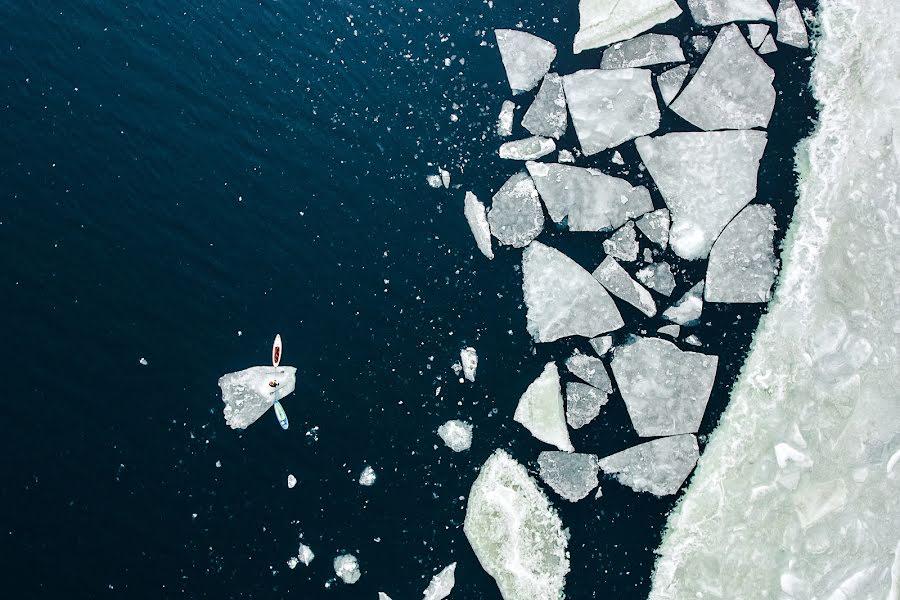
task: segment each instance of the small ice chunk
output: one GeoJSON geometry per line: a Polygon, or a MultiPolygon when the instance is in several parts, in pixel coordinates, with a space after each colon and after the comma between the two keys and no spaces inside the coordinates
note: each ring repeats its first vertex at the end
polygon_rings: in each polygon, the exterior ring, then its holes
{"type": "Polygon", "coordinates": [[[566,425],[563,403],[558,371],[554,362],[548,362],[542,373],[527,389],[520,399],[514,414],[514,420],[524,426],[535,438],[549,444],[554,445],[561,450],[568,452],[574,452],[566,425]]]}
{"type": "Polygon", "coordinates": [[[668,70],[657,76],[657,82],[664,104],[669,105],[678,94],[689,72],[690,68],[688,64],[683,64],[668,70]]]}
{"type": "Polygon", "coordinates": [[[547,138],[534,136],[528,138],[507,142],[501,145],[499,149],[499,156],[504,159],[515,160],[535,160],[553,152],[556,148],[554,140],[547,138]]]}
{"type": "Polygon", "coordinates": [[[646,287],[659,293],[666,296],[670,296],[674,290],[676,285],[675,279],[669,264],[664,262],[654,263],[639,270],[636,274],[637,279],[646,287]]]}
{"type": "Polygon", "coordinates": [[[778,6],[776,14],[777,24],[777,40],[782,43],[790,45],[801,49],[809,47],[809,40],[803,18],[795,0],[780,0],[778,6]]]}
{"type": "Polygon", "coordinates": [[[769,205],[748,205],[733,219],[718,238],[709,255],[704,298],[708,302],[753,303],[768,302],[777,272],[777,265],[774,253],[773,241],[775,229],[775,212],[769,205]]]}
{"type": "Polygon", "coordinates": [[[669,241],[670,219],[670,213],[668,209],[659,209],[646,214],[636,221],[638,228],[647,238],[652,243],[665,250],[669,241]]]}
{"type": "Polygon", "coordinates": [[[562,149],[564,150],[559,150],[558,157],[558,161],[561,163],[574,163],[575,159],[574,155],[568,150],[562,149]]]}
{"type": "Polygon", "coordinates": [[[148,366],[149,364],[145,357],[141,357],[139,360],[139,364],[143,366],[148,366]]]}
{"type": "Polygon", "coordinates": [[[471,192],[465,192],[464,207],[464,215],[469,225],[478,248],[488,259],[493,259],[494,256],[491,243],[490,229],[484,204],[471,192]]]}
{"type": "Polygon", "coordinates": [[[681,93],[670,105],[671,109],[686,120],[704,130],[735,129],[749,129],[755,127],[767,127],[773,111],[776,93],[773,86],[774,72],[750,47],[736,25],[729,25],[721,29],[699,69],[681,93]]]}
{"type": "Polygon", "coordinates": [[[259,366],[224,375],[217,381],[223,395],[225,421],[232,429],[244,429],[261,417],[276,401],[282,399],[294,391],[296,382],[296,367],[283,367],[259,366]],[[276,387],[269,386],[272,381],[278,382],[276,387]]]}
{"type": "Polygon", "coordinates": [[[523,283],[524,297],[527,307],[527,330],[537,342],[549,342],[572,335],[591,337],[621,328],[624,322],[615,303],[600,283],[587,271],[566,255],[553,248],[535,241],[523,252],[523,283]]]}
{"type": "Polygon", "coordinates": [[[612,392],[612,385],[604,363],[600,359],[588,355],[582,354],[576,350],[574,354],[566,361],[566,367],[569,372],[594,387],[604,392],[608,393],[612,392]]]}
{"type": "Polygon", "coordinates": [[[505,100],[502,104],[500,114],[499,112],[497,123],[497,134],[501,137],[507,137],[512,134],[515,105],[515,103],[509,100],[505,100]]]}
{"type": "Polygon", "coordinates": [[[766,36],[769,32],[769,25],[758,23],[753,23],[748,25],[748,29],[750,38],[750,46],[758,49],[765,39],[766,36]]]}
{"type": "Polygon", "coordinates": [[[677,36],[649,33],[635,38],[617,43],[605,50],[602,57],[600,69],[615,69],[637,67],[668,63],[683,62],[685,58],[677,36]]]}
{"type": "Polygon", "coordinates": [[[624,160],[619,151],[614,151],[611,160],[612,163],[619,165],[625,165],[624,160]]]}
{"type": "Polygon", "coordinates": [[[307,545],[301,543],[299,547],[298,554],[298,558],[300,562],[307,566],[311,563],[315,556],[311,548],[307,545]]]}
{"type": "Polygon", "coordinates": [[[426,180],[429,186],[433,188],[441,188],[442,186],[441,175],[437,174],[426,175],[426,180]]]}
{"type": "Polygon", "coordinates": [[[598,356],[604,356],[612,347],[612,336],[601,336],[590,339],[590,344],[598,356]]]}
{"type": "Polygon", "coordinates": [[[423,594],[423,600],[443,600],[449,596],[455,584],[455,574],[456,562],[454,562],[435,575],[433,577],[423,594]]]}
{"type": "Polygon", "coordinates": [[[449,420],[440,426],[437,431],[438,435],[443,441],[446,446],[455,452],[461,452],[467,450],[471,447],[473,426],[465,421],[457,420],[449,420]]]}
{"type": "Polygon", "coordinates": [[[586,69],[563,77],[565,93],[573,123],[584,155],[591,155],[606,149],[615,147],[624,142],[655,131],[659,128],[660,114],[655,93],[652,87],[650,71],[645,69],[618,69],[614,70],[586,69]]]}
{"type": "Polygon", "coordinates": [[[498,46],[512,92],[516,94],[533,89],[541,80],[548,71],[552,62],[556,56],[557,50],[553,44],[539,37],[523,31],[507,29],[496,29],[495,34],[498,46]]]}
{"type": "Polygon", "coordinates": [[[598,416],[602,407],[608,403],[608,393],[587,384],[578,382],[569,382],[566,387],[566,398],[567,406],[566,415],[567,423],[574,429],[578,429],[588,424],[598,416]]]}
{"type": "Polygon", "coordinates": [[[656,312],[656,304],[648,290],[633,279],[612,256],[608,256],[593,273],[594,278],[598,280],[610,293],[632,305],[648,316],[654,316],[656,312]]]}
{"type": "Polygon", "coordinates": [[[777,51],[777,47],[771,33],[765,36],[765,39],[757,51],[762,55],[772,53],[777,51]]]}
{"type": "Polygon", "coordinates": [[[656,25],[674,18],[681,14],[682,10],[674,0],[631,0],[625,4],[618,0],[579,0],[580,22],[579,29],[575,36],[573,51],[579,53],[587,49],[600,47],[631,38],[650,29],[656,25]]]}
{"type": "Polygon", "coordinates": [[[526,172],[519,172],[510,177],[493,197],[488,217],[491,232],[501,244],[508,245],[519,248],[526,246],[543,230],[544,214],[537,191],[531,178],[526,172]]]}
{"type": "Polygon", "coordinates": [[[642,437],[663,436],[696,432],[700,426],[715,378],[718,361],[718,357],[681,350],[671,342],[657,338],[636,337],[633,343],[617,348],[610,363],[613,373],[635,430],[642,437]]]}
{"type": "Polygon", "coordinates": [[[673,338],[677,338],[680,334],[680,326],[675,324],[670,324],[660,327],[657,331],[661,334],[666,335],[673,338]]]}
{"type": "Polygon", "coordinates": [[[566,130],[568,119],[565,96],[561,77],[555,73],[548,73],[545,77],[537,94],[532,104],[524,116],[522,122],[523,127],[536,136],[540,136],[560,139],[566,130]]]}
{"type": "Polygon", "coordinates": [[[287,485],[289,489],[293,489],[296,485],[297,484],[297,480],[295,476],[293,474],[289,474],[287,478],[287,485]]]}
{"type": "Polygon", "coordinates": [[[569,571],[567,547],[568,535],[548,498],[522,465],[510,457],[505,451],[498,449],[484,463],[469,493],[464,524],[464,533],[484,570],[495,579],[504,600],[558,600],[564,597],[565,576],[569,571]]]}
{"type": "Polygon", "coordinates": [[[390,596],[383,592],[378,592],[378,600],[392,600],[390,596]]]}
{"type": "Polygon", "coordinates": [[[644,186],[633,186],[626,180],[610,176],[598,170],[551,163],[527,162],[526,166],[553,222],[561,223],[566,219],[570,231],[603,231],[620,227],[630,218],[637,217],[654,209],[649,192],[644,186]]]}
{"type": "Polygon", "coordinates": [[[699,452],[696,437],[688,434],[661,438],[640,444],[601,459],[599,465],[603,472],[615,476],[619,482],[639,492],[646,491],[658,496],[675,494],[690,474],[699,458],[699,452]]]}
{"type": "Polygon", "coordinates": [[[689,326],[697,323],[702,313],[704,282],[701,281],[684,294],[674,305],[664,311],[662,316],[668,320],[683,326],[689,326]]]}
{"type": "Polygon", "coordinates": [[[765,21],[774,22],[776,19],[771,7],[766,0],[688,0],[688,6],[695,21],[699,24],[705,26],[721,25],[726,23],[738,21],[765,21]]]}
{"type": "Polygon", "coordinates": [[[708,36],[700,35],[695,35],[690,38],[691,45],[697,53],[701,54],[705,54],[709,49],[711,45],[711,41],[708,36]]]}
{"type": "Polygon", "coordinates": [[[292,570],[296,568],[296,567],[299,563],[299,561],[297,557],[291,557],[287,560],[287,564],[288,568],[292,570]]]}
{"type": "Polygon", "coordinates": [[[450,187],[451,177],[450,173],[444,169],[439,169],[439,173],[441,180],[442,185],[445,189],[450,187]]]}
{"type": "Polygon", "coordinates": [[[377,477],[376,473],[372,467],[368,465],[366,465],[360,475],[359,474],[358,483],[363,486],[371,486],[376,482],[377,477]]]}
{"type": "Polygon", "coordinates": [[[336,557],[333,562],[334,571],[339,578],[348,584],[355,584],[360,578],[361,574],[357,558],[351,554],[344,554],[336,557]]]}
{"type": "Polygon", "coordinates": [[[627,223],[614,232],[612,236],[603,242],[604,252],[609,256],[623,261],[630,262],[637,260],[639,245],[637,241],[636,233],[633,221],[628,221],[627,223]]]}
{"type": "Polygon", "coordinates": [[[474,383],[478,364],[478,358],[476,350],[472,347],[467,347],[462,349],[460,354],[462,370],[464,378],[474,383]]]}
{"type": "Polygon", "coordinates": [[[693,334],[688,336],[684,340],[684,342],[690,345],[698,347],[703,345],[698,336],[693,334]]]}
{"type": "Polygon", "coordinates": [[[545,451],[540,453],[538,459],[539,475],[543,481],[562,497],[571,502],[576,502],[587,496],[598,484],[598,463],[597,456],[592,454],[569,453],[554,451],[545,451]]]}

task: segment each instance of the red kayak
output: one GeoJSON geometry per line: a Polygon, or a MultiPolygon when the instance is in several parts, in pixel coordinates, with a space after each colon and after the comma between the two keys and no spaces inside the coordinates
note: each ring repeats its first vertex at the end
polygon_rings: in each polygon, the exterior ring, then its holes
{"type": "Polygon", "coordinates": [[[282,340],[280,334],[277,334],[274,341],[272,351],[272,360],[273,366],[278,367],[279,365],[282,354],[282,340]]]}

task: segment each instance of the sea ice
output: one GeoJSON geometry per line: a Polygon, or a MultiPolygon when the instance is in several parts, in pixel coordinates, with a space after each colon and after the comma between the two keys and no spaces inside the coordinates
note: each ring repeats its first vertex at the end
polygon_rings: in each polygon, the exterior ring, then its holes
{"type": "Polygon", "coordinates": [[[765,38],[763,42],[760,46],[758,50],[759,54],[762,55],[772,53],[777,51],[777,46],[770,32],[765,38]]]}
{"type": "Polygon", "coordinates": [[[440,426],[437,431],[438,435],[443,441],[446,446],[455,452],[461,452],[467,450],[471,447],[473,426],[469,423],[459,420],[449,420],[440,426]]]}
{"type": "Polygon", "coordinates": [[[504,600],[564,600],[565,577],[569,570],[567,547],[568,535],[548,498],[524,468],[504,451],[497,449],[485,462],[470,490],[464,522],[464,532],[475,554],[485,571],[494,578],[504,600]]]}
{"type": "Polygon", "coordinates": [[[668,320],[683,326],[689,326],[697,323],[702,313],[703,301],[704,282],[701,281],[689,290],[672,306],[664,311],[662,316],[668,320]]]}
{"type": "Polygon", "coordinates": [[[704,130],[766,128],[773,112],[776,94],[773,86],[774,72],[748,44],[737,25],[729,25],[722,28],[697,72],[677,98],[671,103],[670,108],[686,120],[704,130]]]}
{"type": "Polygon", "coordinates": [[[677,17],[682,11],[674,0],[632,0],[625,4],[617,0],[579,0],[580,27],[575,37],[573,50],[577,54],[587,49],[600,47],[631,38],[661,23],[677,17]]]}
{"type": "Polygon", "coordinates": [[[570,452],[574,451],[570,440],[566,423],[558,371],[554,362],[548,362],[541,375],[533,382],[529,386],[520,399],[514,414],[514,420],[526,427],[535,438],[549,444],[554,445],[563,451],[570,452]]]}
{"type": "Polygon", "coordinates": [[[553,451],[545,451],[540,453],[538,459],[539,475],[543,481],[562,497],[571,502],[576,502],[587,496],[598,484],[598,465],[597,456],[592,454],[569,453],[553,451]]]}
{"type": "Polygon", "coordinates": [[[608,393],[585,383],[571,382],[566,385],[566,416],[567,422],[573,429],[578,429],[586,425],[598,416],[602,407],[608,403],[608,393]]]}
{"type": "Polygon", "coordinates": [[[689,72],[690,68],[688,64],[683,64],[668,70],[657,76],[657,83],[660,90],[660,94],[665,104],[669,105],[678,94],[689,72]]]}
{"type": "Polygon", "coordinates": [[[526,172],[519,172],[510,177],[493,197],[491,209],[488,214],[488,220],[492,234],[503,244],[519,248],[526,246],[543,230],[544,214],[535,185],[526,172]]]}
{"type": "Polygon", "coordinates": [[[655,132],[659,127],[660,113],[651,81],[651,71],[644,69],[618,69],[614,70],[586,69],[563,77],[564,89],[573,123],[584,155],[591,155],[640,136],[655,132]]]}
{"type": "Polygon", "coordinates": [[[601,336],[590,339],[590,344],[598,356],[604,356],[612,347],[612,340],[611,336],[601,336]]]}
{"type": "Polygon", "coordinates": [[[776,14],[777,22],[777,41],[799,48],[809,48],[809,43],[808,36],[803,18],[795,0],[780,0],[778,6],[776,14]]]}
{"type": "Polygon", "coordinates": [[[648,316],[654,316],[656,312],[656,305],[650,293],[630,276],[612,256],[608,256],[597,268],[593,273],[593,277],[599,281],[611,294],[627,302],[648,316]]]}
{"type": "Polygon", "coordinates": [[[696,432],[700,426],[715,378],[718,361],[718,357],[681,350],[671,342],[662,339],[636,337],[633,343],[617,348],[611,362],[612,371],[636,432],[642,437],[664,436],[696,432]]]}
{"type": "Polygon", "coordinates": [[[299,562],[297,558],[298,557],[291,557],[287,560],[287,564],[288,568],[292,570],[295,569],[299,562]]]}
{"type": "Polygon", "coordinates": [[[614,302],[600,283],[587,271],[566,255],[553,248],[534,241],[523,253],[523,283],[524,297],[527,307],[527,330],[537,342],[550,342],[564,337],[576,335],[590,337],[621,328],[624,322],[614,302]]]}
{"type": "Polygon", "coordinates": [[[775,21],[775,15],[771,7],[766,0],[688,0],[688,6],[695,21],[701,25],[706,26],[720,25],[731,22],[740,21],[775,21]]]}
{"type": "Polygon", "coordinates": [[[575,159],[574,155],[568,150],[562,149],[564,150],[559,150],[558,155],[558,161],[561,163],[574,163],[575,159]]]}
{"type": "Polygon", "coordinates": [[[495,33],[499,50],[513,94],[517,94],[530,90],[536,86],[548,71],[552,62],[556,56],[556,47],[551,43],[539,37],[523,31],[507,29],[496,29],[495,33]]]}
{"type": "Polygon", "coordinates": [[[456,562],[454,562],[435,575],[433,577],[423,594],[423,600],[443,600],[449,596],[455,584],[455,574],[456,562]]]}
{"type": "Polygon", "coordinates": [[[758,131],[723,131],[719,132],[676,132],[653,138],[646,137],[636,140],[637,149],[671,212],[670,242],[675,253],[686,259],[706,258],[716,238],[728,223],[756,194],[759,163],[767,141],[766,133],[758,131]]]}
{"type": "Polygon", "coordinates": [[[300,562],[307,566],[311,563],[315,556],[311,548],[307,545],[301,543],[299,547],[298,554],[298,558],[300,562]]]}
{"type": "Polygon", "coordinates": [[[375,482],[377,478],[377,474],[371,466],[367,465],[365,467],[359,476],[358,483],[363,486],[372,486],[375,482]]]}
{"type": "Polygon", "coordinates": [[[654,263],[641,269],[636,273],[636,277],[644,286],[661,294],[669,297],[675,289],[676,283],[670,265],[664,262],[654,263]]]}
{"type": "Polygon", "coordinates": [[[612,385],[605,366],[601,359],[583,354],[577,351],[565,363],[568,371],[583,381],[600,390],[607,393],[612,392],[612,385]]]}
{"type": "Polygon", "coordinates": [[[476,350],[470,346],[462,349],[460,353],[462,370],[465,379],[471,382],[475,381],[476,374],[478,363],[478,358],[476,350]]]}
{"type": "Polygon", "coordinates": [[[690,38],[691,44],[695,51],[700,54],[704,54],[708,51],[711,44],[711,40],[708,36],[700,35],[695,35],[690,38]]]}
{"type": "Polygon", "coordinates": [[[666,335],[673,338],[677,338],[680,333],[680,326],[675,324],[670,324],[660,327],[657,331],[661,334],[666,335]]]}
{"type": "Polygon", "coordinates": [[[652,243],[665,250],[669,242],[670,218],[670,213],[668,209],[659,209],[643,215],[636,223],[638,228],[647,238],[652,243]]]}
{"type": "Polygon", "coordinates": [[[466,192],[464,202],[464,215],[469,225],[478,248],[489,259],[493,259],[494,256],[491,244],[490,231],[490,227],[487,218],[485,206],[472,192],[466,192]]]}
{"type": "Polygon", "coordinates": [[[442,168],[439,169],[439,173],[442,185],[446,189],[450,188],[451,177],[450,172],[442,168]]]}
{"type": "Polygon", "coordinates": [[[623,261],[630,262],[637,260],[639,248],[633,221],[629,221],[617,230],[608,239],[603,241],[604,252],[609,256],[623,261]]]}
{"type": "Polygon", "coordinates": [[[773,243],[775,227],[775,212],[769,205],[748,205],[729,224],[718,238],[709,255],[704,298],[707,302],[755,303],[768,302],[777,272],[773,243]]]}
{"type": "Polygon", "coordinates": [[[621,483],[639,492],[649,492],[657,496],[671,495],[677,492],[695,466],[700,454],[695,435],[686,434],[660,438],[635,446],[599,460],[599,465],[603,472],[614,476],[621,483]]]}
{"type": "Polygon", "coordinates": [[[683,62],[685,58],[678,39],[676,36],[651,33],[617,43],[605,50],[602,57],[600,69],[616,69],[646,66],[666,63],[683,62]]]}
{"type": "Polygon", "coordinates": [[[277,401],[294,392],[296,380],[296,367],[284,367],[258,366],[222,376],[218,381],[223,396],[225,421],[232,429],[245,429],[260,417],[277,401]],[[269,386],[272,381],[279,382],[276,387],[269,386]]]}
{"type": "Polygon", "coordinates": [[[426,176],[426,181],[430,187],[434,188],[438,188],[442,187],[442,183],[440,174],[432,174],[426,176]]]}
{"type": "Polygon", "coordinates": [[[535,160],[553,152],[556,148],[554,140],[547,138],[534,136],[528,138],[506,142],[499,147],[499,156],[504,159],[515,160],[535,160]]]}
{"type": "Polygon", "coordinates": [[[758,48],[763,42],[769,31],[769,25],[758,23],[752,23],[748,25],[748,29],[750,36],[750,45],[754,48],[758,48]]]}
{"type": "Polygon", "coordinates": [[[684,339],[684,342],[690,345],[698,347],[702,346],[702,343],[699,337],[694,334],[691,334],[684,339]]]}
{"type": "Polygon", "coordinates": [[[505,100],[502,104],[500,113],[499,113],[496,127],[498,136],[503,137],[507,137],[512,134],[515,105],[515,103],[509,100],[505,100]]]}
{"type": "Polygon", "coordinates": [[[383,592],[378,592],[378,600],[393,600],[390,596],[383,592]]]}
{"type": "Polygon", "coordinates": [[[523,127],[534,135],[559,139],[565,132],[568,120],[565,96],[561,77],[555,73],[548,73],[544,78],[540,88],[532,104],[524,116],[522,122],[523,127]]]}
{"type": "Polygon", "coordinates": [[[296,478],[293,474],[289,474],[287,480],[287,485],[289,489],[291,489],[295,487],[297,483],[297,479],[296,478]]]}
{"type": "Polygon", "coordinates": [[[633,186],[625,180],[607,175],[598,170],[553,163],[527,162],[526,166],[553,222],[561,223],[566,219],[570,231],[603,231],[616,228],[622,225],[630,218],[639,216],[653,209],[649,192],[644,186],[633,186]]]}
{"type": "Polygon", "coordinates": [[[333,562],[334,571],[339,578],[348,584],[355,584],[360,578],[361,574],[357,558],[351,554],[344,554],[336,557],[333,562]]]}

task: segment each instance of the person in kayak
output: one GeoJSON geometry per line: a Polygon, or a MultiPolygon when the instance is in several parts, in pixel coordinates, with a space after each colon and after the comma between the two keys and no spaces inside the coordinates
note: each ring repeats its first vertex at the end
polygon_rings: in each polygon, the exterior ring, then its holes
{"type": "Polygon", "coordinates": [[[279,382],[277,380],[273,380],[268,383],[269,387],[276,388],[279,384],[279,382]]]}

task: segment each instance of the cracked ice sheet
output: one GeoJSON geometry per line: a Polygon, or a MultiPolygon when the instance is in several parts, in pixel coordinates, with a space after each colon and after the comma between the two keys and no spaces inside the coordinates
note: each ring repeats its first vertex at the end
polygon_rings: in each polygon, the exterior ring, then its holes
{"type": "Polygon", "coordinates": [[[244,429],[256,421],[276,402],[294,391],[296,380],[296,367],[279,367],[259,366],[224,375],[219,379],[218,384],[222,391],[224,406],[224,416],[227,424],[234,429],[244,429]],[[279,385],[273,388],[268,385],[273,380],[278,381],[279,385]]]}
{"type": "Polygon", "coordinates": [[[641,285],[630,276],[612,256],[608,256],[593,272],[593,276],[612,294],[630,304],[648,316],[654,316],[656,312],[656,305],[650,293],[641,285]]]}
{"type": "Polygon", "coordinates": [[[775,212],[769,205],[751,205],[744,208],[725,229],[716,242],[710,253],[703,299],[709,302],[753,303],[768,302],[777,272],[773,243],[775,228],[775,212]]]}
{"type": "Polygon", "coordinates": [[[795,0],[780,0],[776,14],[777,20],[777,41],[803,49],[809,46],[808,36],[803,18],[795,0]]]}
{"type": "Polygon", "coordinates": [[[670,495],[677,492],[696,464],[699,454],[698,444],[695,435],[687,434],[661,438],[635,446],[599,460],[599,465],[603,472],[612,475],[621,483],[639,492],[649,492],[658,496],[670,495]]]}
{"type": "Polygon", "coordinates": [[[784,266],[769,311],[762,319],[724,415],[712,435],[682,501],[670,515],[653,578],[650,600],[759,598],[894,599],[900,591],[900,459],[900,403],[896,383],[900,378],[897,333],[900,321],[900,264],[894,259],[900,243],[898,216],[900,173],[896,117],[880,107],[900,105],[899,65],[895,28],[900,19],[900,3],[867,3],[862,11],[858,0],[821,0],[818,13],[820,34],[811,85],[821,108],[816,133],[798,146],[799,198],[783,250],[784,266]],[[808,458],[786,462],[782,444],[788,444],[808,458]],[[866,32],[866,44],[859,44],[859,32],[866,32]]]}
{"type": "Polygon", "coordinates": [[[775,15],[767,0],[688,0],[688,6],[694,19],[698,24],[706,26],[720,25],[725,23],[737,21],[775,21],[775,15]]]}
{"type": "Polygon", "coordinates": [[[670,35],[665,35],[649,33],[636,38],[618,43],[605,50],[601,62],[601,69],[615,69],[646,66],[667,63],[684,62],[685,58],[677,37],[670,35]]]}
{"type": "Polygon", "coordinates": [[[626,3],[619,0],[579,0],[580,27],[575,36],[573,51],[579,53],[586,49],[596,48],[634,37],[658,24],[677,17],[682,11],[674,0],[631,0],[626,3]]]}

